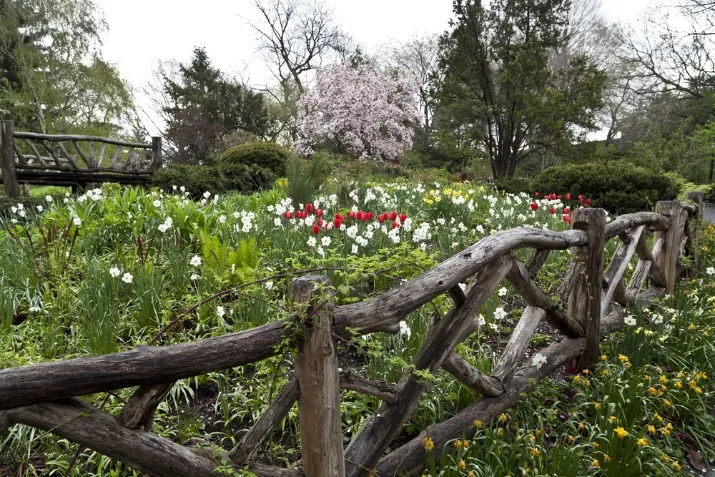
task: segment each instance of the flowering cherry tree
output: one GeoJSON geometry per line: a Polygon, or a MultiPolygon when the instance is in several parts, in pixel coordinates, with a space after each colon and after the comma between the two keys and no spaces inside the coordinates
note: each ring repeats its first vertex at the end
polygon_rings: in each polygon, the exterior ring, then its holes
{"type": "Polygon", "coordinates": [[[400,153],[411,148],[413,135],[412,125],[420,120],[416,103],[417,87],[415,82],[407,78],[395,79],[378,73],[368,66],[352,67],[348,65],[340,65],[326,68],[319,73],[314,86],[301,97],[298,104],[297,137],[294,146],[299,155],[310,155],[317,144],[328,141],[334,142],[340,149],[356,157],[383,160],[392,160],[400,153]]]}

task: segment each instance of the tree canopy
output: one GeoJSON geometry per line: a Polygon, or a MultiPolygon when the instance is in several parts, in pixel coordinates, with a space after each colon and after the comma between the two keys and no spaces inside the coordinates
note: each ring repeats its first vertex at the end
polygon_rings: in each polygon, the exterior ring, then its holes
{"type": "Polygon", "coordinates": [[[266,136],[271,126],[265,102],[262,94],[254,92],[229,78],[212,64],[204,48],[195,47],[190,63],[178,65],[178,70],[173,73],[162,69],[161,77],[164,102],[161,106],[167,125],[165,135],[171,146],[170,160],[183,163],[189,163],[203,161],[222,148],[221,137],[241,131],[260,137],[266,136]]]}
{"type": "Polygon", "coordinates": [[[64,131],[82,131],[103,134],[116,133],[128,125],[132,117],[133,103],[129,88],[115,67],[102,58],[100,50],[101,35],[106,29],[106,24],[96,4],[91,0],[0,0],[0,114],[13,119],[19,127],[43,132],[64,131]]]}
{"type": "Polygon", "coordinates": [[[565,42],[567,37],[569,2],[565,0],[493,0],[488,9],[478,0],[455,0],[452,29],[443,35],[441,42],[442,50],[440,62],[444,78],[441,86],[438,119],[447,139],[457,137],[474,151],[487,157],[495,178],[512,176],[518,163],[530,155],[542,151],[566,146],[578,135],[595,127],[595,112],[602,106],[602,93],[605,76],[583,56],[572,55],[566,64],[558,68],[549,67],[549,54],[565,42]]]}

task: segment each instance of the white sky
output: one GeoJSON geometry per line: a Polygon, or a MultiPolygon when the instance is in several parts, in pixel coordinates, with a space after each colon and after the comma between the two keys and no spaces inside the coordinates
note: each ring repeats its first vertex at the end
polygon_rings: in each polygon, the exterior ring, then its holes
{"type": "MultiPolygon", "coordinates": [[[[105,58],[117,66],[122,76],[136,89],[148,81],[159,60],[188,60],[195,45],[204,46],[214,65],[231,75],[239,73],[252,84],[264,84],[270,81],[270,76],[261,57],[255,52],[255,34],[247,24],[247,20],[257,19],[251,0],[204,0],[198,3],[185,0],[97,0],[109,25],[109,31],[104,38],[103,51],[105,58]]],[[[446,31],[451,16],[452,0],[325,0],[334,9],[337,22],[369,53],[382,44],[392,41],[405,41],[413,36],[446,31]]],[[[647,0],[602,0],[604,12],[614,20],[625,22],[635,19],[646,8],[647,0]]]]}

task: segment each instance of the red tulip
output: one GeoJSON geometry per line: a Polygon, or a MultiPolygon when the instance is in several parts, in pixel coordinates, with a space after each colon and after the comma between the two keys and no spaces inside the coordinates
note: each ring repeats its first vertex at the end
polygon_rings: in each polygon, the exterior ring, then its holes
{"type": "Polygon", "coordinates": [[[550,209],[550,213],[551,215],[555,214],[556,211],[555,207],[551,207],[550,209]]]}
{"type": "Polygon", "coordinates": [[[556,199],[560,200],[561,199],[561,195],[557,195],[556,198],[556,199]]]}
{"type": "Polygon", "coordinates": [[[354,219],[356,216],[356,212],[352,210],[351,209],[348,213],[348,217],[351,219],[354,219]]]}
{"type": "Polygon", "coordinates": [[[589,202],[588,204],[587,202],[584,206],[584,208],[589,208],[590,206],[589,202]]]}
{"type": "Polygon", "coordinates": [[[318,224],[319,225],[314,225],[312,228],[313,233],[317,235],[320,231],[320,225],[318,224]]]}
{"type": "Polygon", "coordinates": [[[358,211],[356,215],[357,220],[362,221],[364,221],[365,217],[365,213],[361,211],[358,211]]]}
{"type": "Polygon", "coordinates": [[[538,208],[539,207],[537,203],[536,202],[532,202],[530,205],[530,209],[531,207],[532,211],[536,211],[538,208]]]}
{"type": "Polygon", "coordinates": [[[371,221],[373,220],[373,212],[368,212],[367,215],[366,220],[371,221]]]}
{"type": "Polygon", "coordinates": [[[397,222],[393,222],[392,227],[394,229],[401,227],[399,226],[401,225],[397,222]]]}
{"type": "Polygon", "coordinates": [[[293,213],[289,211],[287,211],[284,213],[284,217],[289,220],[293,218],[293,213]]]}
{"type": "Polygon", "coordinates": [[[324,213],[322,209],[318,208],[315,213],[316,216],[318,217],[322,217],[324,213]]]}
{"type": "Polygon", "coordinates": [[[563,209],[563,213],[566,214],[570,214],[571,211],[569,207],[566,207],[563,209]]]}
{"type": "Polygon", "coordinates": [[[534,195],[535,197],[539,197],[540,196],[540,192],[535,192],[534,195]]]}
{"type": "Polygon", "coordinates": [[[336,217],[333,222],[333,224],[334,228],[339,229],[343,222],[338,218],[336,217]]]}
{"type": "Polygon", "coordinates": [[[345,221],[345,217],[341,214],[340,215],[339,213],[335,215],[335,219],[341,221],[339,222],[343,222],[345,221]]]}
{"type": "Polygon", "coordinates": [[[581,193],[578,197],[579,200],[582,204],[584,201],[584,197],[581,193]]]}
{"type": "Polygon", "coordinates": [[[305,208],[308,213],[312,213],[314,209],[313,204],[309,203],[310,204],[306,204],[305,208]]]}
{"type": "Polygon", "coordinates": [[[319,218],[316,222],[317,226],[322,226],[324,222],[323,219],[319,218]]]}
{"type": "Polygon", "coordinates": [[[593,199],[589,198],[587,200],[586,198],[586,203],[589,204],[593,201],[591,200],[593,199]]]}
{"type": "Polygon", "coordinates": [[[562,217],[562,219],[563,221],[568,223],[571,224],[572,222],[571,216],[567,214],[564,214],[562,217]]]}
{"type": "Polygon", "coordinates": [[[387,214],[385,213],[381,213],[378,217],[378,218],[379,223],[383,223],[386,219],[387,221],[387,214]]]}
{"type": "Polygon", "coordinates": [[[570,201],[571,200],[571,196],[570,192],[566,194],[565,195],[565,199],[566,201],[570,201]]]}
{"type": "Polygon", "coordinates": [[[397,218],[397,213],[393,211],[393,212],[390,213],[389,219],[393,221],[395,221],[397,218]]]}
{"type": "Polygon", "coordinates": [[[400,222],[403,223],[406,221],[407,217],[408,216],[404,213],[400,215],[400,222]]]}

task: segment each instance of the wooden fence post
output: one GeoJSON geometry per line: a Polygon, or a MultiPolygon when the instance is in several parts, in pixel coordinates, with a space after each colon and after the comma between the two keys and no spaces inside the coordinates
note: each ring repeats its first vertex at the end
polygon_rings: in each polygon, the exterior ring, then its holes
{"type": "Polygon", "coordinates": [[[671,294],[674,290],[674,288],[677,277],[677,268],[679,260],[681,241],[684,236],[684,230],[685,222],[682,203],[675,201],[661,201],[657,203],[655,211],[669,218],[670,220],[670,225],[668,229],[664,231],[657,231],[654,235],[654,241],[657,242],[660,237],[664,239],[663,251],[658,258],[657,263],[665,275],[666,285],[666,293],[671,294]]]}
{"type": "Polygon", "coordinates": [[[153,155],[152,172],[156,172],[160,170],[162,166],[163,157],[162,156],[162,137],[152,137],[152,147],[153,155]]]}
{"type": "Polygon", "coordinates": [[[568,315],[580,322],[585,330],[586,340],[585,348],[577,365],[578,369],[585,369],[598,362],[600,355],[600,327],[603,274],[603,255],[605,244],[605,233],[606,215],[603,209],[580,208],[573,212],[573,228],[585,231],[588,238],[587,244],[576,249],[574,260],[581,262],[580,272],[574,278],[568,301],[568,315]]]}
{"type": "Polygon", "coordinates": [[[17,178],[17,174],[14,153],[14,140],[13,135],[14,131],[13,122],[10,120],[4,120],[0,122],[0,165],[2,168],[2,175],[4,186],[5,196],[13,198],[19,197],[19,184],[17,178]]]}
{"type": "Polygon", "coordinates": [[[686,245],[686,252],[691,259],[694,270],[699,270],[699,256],[701,224],[704,204],[704,192],[687,192],[685,198],[693,201],[697,208],[694,217],[689,218],[686,225],[689,228],[685,231],[688,233],[688,242],[686,245]]]}
{"type": "Polygon", "coordinates": [[[304,338],[295,357],[295,374],[298,380],[300,390],[299,405],[300,436],[303,461],[303,466],[306,477],[345,477],[345,469],[341,426],[339,373],[337,355],[332,334],[333,304],[333,295],[326,287],[331,283],[327,277],[314,275],[298,278],[292,282],[291,300],[301,321],[304,338]]]}

